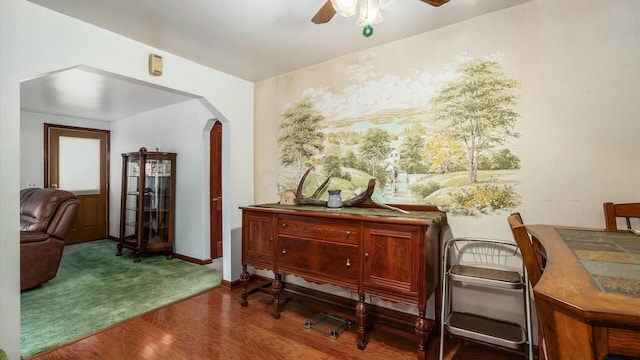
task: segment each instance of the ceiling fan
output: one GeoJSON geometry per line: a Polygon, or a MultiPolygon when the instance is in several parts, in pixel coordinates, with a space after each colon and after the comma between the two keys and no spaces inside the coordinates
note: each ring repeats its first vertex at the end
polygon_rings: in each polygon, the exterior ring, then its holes
{"type": "MultiPolygon", "coordinates": [[[[325,3],[314,16],[311,21],[316,24],[320,24],[329,22],[337,12],[332,3],[332,0],[327,0],[325,3]]],[[[440,6],[448,2],[450,0],[420,0],[426,3],[436,7],[440,6]]],[[[354,6],[355,8],[355,0],[353,0],[354,6]]],[[[360,0],[363,1],[367,0],[360,0]]]]}

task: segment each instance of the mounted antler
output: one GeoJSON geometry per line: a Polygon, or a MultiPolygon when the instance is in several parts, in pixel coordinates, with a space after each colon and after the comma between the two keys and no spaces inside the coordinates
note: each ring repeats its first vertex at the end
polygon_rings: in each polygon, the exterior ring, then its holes
{"type": "Polygon", "coordinates": [[[301,179],[296,192],[295,205],[313,205],[326,206],[328,201],[321,200],[317,198],[317,197],[327,185],[329,183],[330,177],[327,177],[324,182],[320,185],[311,197],[303,197],[302,195],[303,185],[305,180],[311,169],[308,169],[305,173],[301,179]]]}
{"type": "MultiPolygon", "coordinates": [[[[351,199],[342,202],[342,207],[357,207],[362,204],[367,203],[371,203],[383,208],[401,212],[408,213],[407,211],[391,206],[384,204],[378,203],[372,200],[371,197],[374,191],[376,180],[375,178],[371,178],[368,183],[367,189],[363,192],[351,199]]],[[[327,206],[327,201],[321,200],[317,198],[327,186],[331,177],[327,177],[323,183],[318,187],[311,197],[306,197],[302,196],[302,191],[304,182],[311,169],[308,169],[302,177],[297,189],[295,201],[296,205],[310,205],[327,206]]]]}
{"type": "Polygon", "coordinates": [[[367,202],[372,202],[371,197],[374,191],[376,179],[375,178],[371,178],[368,183],[367,189],[363,192],[351,199],[343,201],[343,206],[348,207],[356,207],[361,204],[367,202]]]}

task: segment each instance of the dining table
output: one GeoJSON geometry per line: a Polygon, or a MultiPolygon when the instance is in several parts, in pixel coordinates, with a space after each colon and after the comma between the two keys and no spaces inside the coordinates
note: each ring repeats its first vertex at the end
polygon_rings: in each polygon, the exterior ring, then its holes
{"type": "Polygon", "coordinates": [[[538,250],[544,266],[542,276],[533,289],[539,321],[543,329],[546,346],[555,354],[554,360],[576,359],[585,360],[602,360],[613,355],[640,358],[640,237],[630,232],[625,232],[552,225],[525,225],[534,246],[538,250]]]}

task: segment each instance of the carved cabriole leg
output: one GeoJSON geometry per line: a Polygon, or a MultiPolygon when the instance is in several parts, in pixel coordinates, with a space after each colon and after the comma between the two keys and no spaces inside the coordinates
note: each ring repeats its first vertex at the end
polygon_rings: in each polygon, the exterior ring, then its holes
{"type": "Polygon", "coordinates": [[[428,326],[425,315],[425,309],[419,309],[419,314],[415,322],[415,332],[417,336],[418,340],[418,345],[417,358],[420,360],[425,360],[425,353],[426,343],[428,332],[428,326]]]}
{"type": "Polygon", "coordinates": [[[247,289],[249,277],[250,276],[248,272],[247,271],[247,265],[243,263],[242,267],[242,271],[240,276],[241,286],[242,284],[241,301],[241,305],[243,306],[247,306],[247,298],[248,294],[247,289]]]}
{"type": "Polygon", "coordinates": [[[359,294],[359,301],[356,307],[356,317],[358,321],[357,345],[359,350],[364,350],[366,346],[365,338],[365,334],[367,317],[366,305],[364,301],[364,294],[359,294]]]}
{"type": "Polygon", "coordinates": [[[274,281],[272,287],[272,289],[274,297],[273,309],[273,313],[272,317],[275,319],[279,319],[280,315],[279,309],[280,297],[280,296],[282,289],[281,274],[277,273],[275,273],[274,281]]]}

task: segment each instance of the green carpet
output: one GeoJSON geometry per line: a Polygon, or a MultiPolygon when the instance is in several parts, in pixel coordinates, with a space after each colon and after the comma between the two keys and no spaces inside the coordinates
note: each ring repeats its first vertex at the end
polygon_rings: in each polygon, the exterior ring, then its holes
{"type": "Polygon", "coordinates": [[[210,268],[175,259],[169,260],[161,253],[143,254],[141,263],[133,263],[133,252],[123,248],[123,255],[116,258],[116,243],[110,239],[65,246],[60,268],[56,277],[39,288],[21,293],[21,353],[24,358],[86,336],[140,314],[204,291],[219,285],[222,277],[220,272],[210,268]]]}

